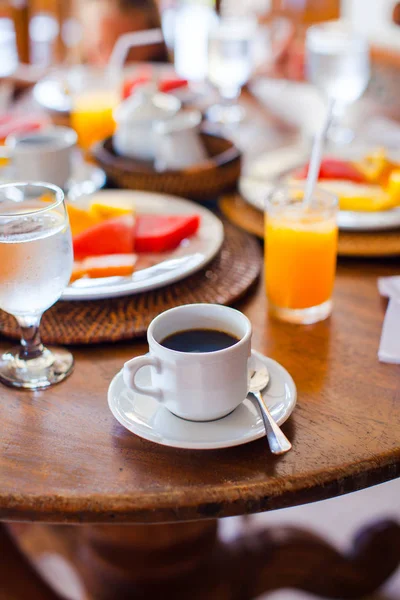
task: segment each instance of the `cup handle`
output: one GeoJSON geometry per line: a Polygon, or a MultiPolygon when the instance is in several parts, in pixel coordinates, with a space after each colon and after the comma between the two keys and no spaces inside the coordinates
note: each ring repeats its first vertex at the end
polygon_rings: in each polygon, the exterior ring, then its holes
{"type": "Polygon", "coordinates": [[[142,395],[150,396],[159,402],[163,402],[163,394],[160,388],[153,386],[142,387],[135,382],[135,378],[138,371],[145,366],[150,366],[154,367],[157,373],[161,373],[161,362],[158,358],[150,356],[140,356],[132,359],[124,364],[123,373],[123,378],[124,382],[129,388],[142,395]]]}

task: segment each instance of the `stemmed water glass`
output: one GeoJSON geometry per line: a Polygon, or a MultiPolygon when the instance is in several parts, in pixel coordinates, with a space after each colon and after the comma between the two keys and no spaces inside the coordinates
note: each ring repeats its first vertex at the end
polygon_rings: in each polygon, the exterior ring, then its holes
{"type": "Polygon", "coordinates": [[[353,140],[354,132],[338,125],[347,106],[361,98],[366,89],[370,78],[370,66],[369,47],[367,39],[355,31],[346,23],[334,21],[312,26],[308,29],[306,40],[306,63],[308,79],[333,105],[333,122],[328,132],[328,139],[335,143],[347,143],[353,140]]]}
{"type": "Polygon", "coordinates": [[[42,345],[39,333],[39,327],[42,314],[58,300],[69,281],[72,269],[73,257],[71,233],[62,190],[50,184],[25,182],[0,184],[0,308],[15,317],[21,329],[21,345],[8,351],[0,357],[0,381],[9,386],[34,390],[44,388],[61,381],[71,373],[73,366],[73,357],[67,350],[59,348],[50,350],[42,345]]]}
{"type": "Polygon", "coordinates": [[[252,73],[254,64],[254,41],[256,29],[256,21],[250,17],[227,17],[220,20],[210,31],[208,45],[208,79],[218,90],[223,101],[208,108],[207,116],[209,120],[227,125],[241,121],[244,116],[244,109],[238,105],[236,101],[243,85],[247,83],[252,73]]]}

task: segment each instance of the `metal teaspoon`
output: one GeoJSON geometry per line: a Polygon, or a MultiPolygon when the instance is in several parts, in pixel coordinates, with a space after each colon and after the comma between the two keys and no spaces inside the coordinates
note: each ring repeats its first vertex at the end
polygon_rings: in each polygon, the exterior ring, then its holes
{"type": "Polygon", "coordinates": [[[251,394],[256,400],[262,416],[270,449],[273,454],[279,455],[288,452],[292,447],[292,445],[275,421],[271,415],[267,406],[260,392],[266,388],[270,380],[270,376],[267,367],[260,367],[262,368],[250,372],[250,386],[249,395],[251,394]]]}

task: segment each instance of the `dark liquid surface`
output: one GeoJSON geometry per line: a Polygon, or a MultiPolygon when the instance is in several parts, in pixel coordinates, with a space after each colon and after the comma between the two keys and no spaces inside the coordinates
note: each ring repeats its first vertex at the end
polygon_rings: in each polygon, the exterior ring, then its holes
{"type": "Polygon", "coordinates": [[[232,335],[222,331],[206,329],[195,329],[176,332],[166,337],[160,344],[169,349],[181,352],[192,353],[204,353],[213,352],[228,348],[235,344],[240,340],[232,335]]]}
{"type": "Polygon", "coordinates": [[[18,141],[18,145],[45,145],[54,144],[54,142],[58,142],[58,138],[49,136],[37,135],[32,135],[19,139],[18,141]]]}

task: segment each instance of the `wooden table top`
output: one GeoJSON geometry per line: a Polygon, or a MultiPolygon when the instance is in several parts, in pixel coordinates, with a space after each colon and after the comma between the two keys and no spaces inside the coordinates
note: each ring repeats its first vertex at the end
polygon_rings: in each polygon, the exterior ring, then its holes
{"type": "MultiPolygon", "coordinates": [[[[282,363],[292,375],[298,387],[298,407],[283,429],[293,443],[293,451],[282,457],[271,456],[265,438],[237,448],[214,451],[192,451],[167,448],[143,440],[125,430],[112,416],[107,405],[107,388],[113,376],[128,358],[146,352],[147,344],[139,342],[73,349],[77,368],[69,379],[52,389],[37,393],[21,392],[1,387],[0,519],[30,520],[60,522],[157,522],[219,517],[279,508],[334,496],[388,480],[400,475],[400,366],[378,363],[377,354],[385,306],[377,291],[377,276],[399,272],[399,262],[342,261],[338,269],[334,312],[330,320],[310,326],[295,326],[274,321],[268,317],[263,285],[236,306],[248,315],[254,326],[253,347],[282,363]]],[[[10,345],[2,341],[1,350],[10,345]]]]}
{"type": "MultiPolygon", "coordinates": [[[[163,447],[141,439],[126,431],[112,416],[107,405],[107,390],[110,382],[126,360],[147,351],[145,341],[72,349],[76,360],[75,372],[67,381],[47,391],[32,393],[13,390],[0,386],[0,520],[10,519],[55,522],[163,522],[227,516],[279,508],[326,498],[359,489],[400,476],[400,367],[378,363],[377,353],[386,303],[378,296],[377,276],[399,274],[400,260],[383,261],[344,260],[339,263],[333,316],[327,321],[311,326],[295,326],[271,320],[268,316],[263,284],[235,306],[246,313],[254,325],[253,348],[277,360],[289,370],[298,387],[298,404],[293,415],[283,428],[293,443],[293,451],[282,457],[271,456],[265,438],[237,448],[214,451],[189,451],[163,447]]],[[[247,93],[243,103],[253,118],[240,137],[247,164],[264,150],[293,141],[294,132],[247,93]]],[[[10,342],[0,342],[0,352],[9,347],[10,342]]]]}

